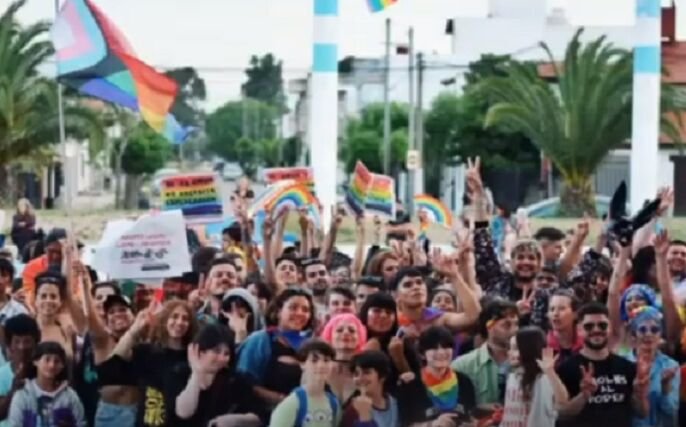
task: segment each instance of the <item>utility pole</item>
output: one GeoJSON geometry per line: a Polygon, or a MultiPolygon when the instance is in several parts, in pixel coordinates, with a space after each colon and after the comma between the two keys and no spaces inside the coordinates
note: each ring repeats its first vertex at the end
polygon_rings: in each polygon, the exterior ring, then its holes
{"type": "MultiPolygon", "coordinates": [[[[411,150],[415,150],[415,133],[416,135],[415,124],[416,113],[415,111],[414,88],[415,84],[414,75],[414,31],[413,27],[410,27],[408,35],[409,40],[408,59],[408,73],[409,79],[408,90],[409,94],[408,129],[408,144],[411,150]]],[[[412,171],[408,171],[409,175],[407,181],[407,202],[408,210],[410,213],[414,212],[414,206],[413,202],[414,196],[414,183],[416,172],[416,170],[412,171]]]]}
{"type": "Polygon", "coordinates": [[[421,52],[417,54],[417,72],[418,76],[417,91],[417,101],[415,111],[416,116],[415,121],[416,134],[415,137],[415,147],[419,154],[419,165],[415,172],[414,189],[415,193],[420,194],[424,194],[424,174],[423,170],[424,160],[423,146],[424,132],[423,105],[423,86],[425,66],[423,54],[421,52]]]}
{"type": "MultiPolygon", "coordinates": [[[[58,118],[59,128],[60,150],[62,165],[63,193],[61,194],[63,202],[64,209],[69,213],[71,209],[71,186],[73,185],[70,174],[66,141],[66,131],[64,114],[63,95],[63,87],[59,82],[57,86],[58,104],[58,118]]],[[[55,19],[57,19],[60,7],[60,0],[54,0],[54,7],[55,19]]],[[[59,76],[59,67],[57,73],[59,76]]]]}
{"type": "Polygon", "coordinates": [[[390,66],[391,44],[391,21],[388,17],[385,22],[386,26],[385,36],[384,85],[384,117],[383,140],[383,158],[384,174],[391,175],[390,164],[391,151],[390,142],[391,127],[390,116],[390,82],[390,66]]]}

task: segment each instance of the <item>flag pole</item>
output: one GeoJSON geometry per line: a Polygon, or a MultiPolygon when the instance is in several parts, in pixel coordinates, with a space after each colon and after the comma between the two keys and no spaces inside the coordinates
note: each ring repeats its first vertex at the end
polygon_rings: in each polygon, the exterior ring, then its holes
{"type": "MultiPolygon", "coordinates": [[[[66,134],[64,115],[63,94],[63,87],[58,81],[57,85],[58,107],[59,136],[60,140],[60,154],[62,165],[62,173],[63,183],[62,190],[63,208],[69,213],[71,206],[70,181],[67,169],[67,159],[66,134]]],[[[60,4],[60,0],[54,0],[54,14],[56,20],[59,13],[60,4]]],[[[57,69],[57,75],[60,73],[57,69]]]]}

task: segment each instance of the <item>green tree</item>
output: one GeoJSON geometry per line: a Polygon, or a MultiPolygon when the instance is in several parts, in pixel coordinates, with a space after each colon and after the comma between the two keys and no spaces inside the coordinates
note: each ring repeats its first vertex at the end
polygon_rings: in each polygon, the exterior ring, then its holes
{"type": "MultiPolygon", "coordinates": [[[[615,47],[601,37],[585,45],[580,42],[581,29],[568,45],[563,63],[558,66],[546,44],[541,44],[554,67],[557,86],[553,86],[540,77],[536,71],[522,64],[512,63],[507,77],[492,77],[483,81],[480,88],[484,94],[499,102],[490,108],[486,120],[486,126],[500,125],[522,132],[554,163],[564,182],[561,198],[563,214],[579,215],[585,212],[595,212],[594,193],[591,176],[610,150],[619,146],[631,137],[633,64],[631,52],[615,47]]],[[[668,86],[663,89],[662,112],[676,111],[683,103],[672,88],[668,86]]],[[[678,129],[662,115],[663,131],[674,139],[678,138],[678,129]]]]}
{"type": "MultiPolygon", "coordinates": [[[[383,173],[383,126],[384,108],[383,104],[371,104],[361,111],[360,117],[349,121],[346,131],[345,143],[341,150],[341,154],[346,164],[346,170],[349,174],[353,170],[357,160],[362,160],[372,172],[383,173]]],[[[391,170],[394,175],[401,170],[404,166],[408,148],[407,130],[408,124],[408,107],[394,102],[391,106],[391,127],[393,131],[391,135],[391,170]]]]}
{"type": "Polygon", "coordinates": [[[208,148],[211,152],[228,161],[237,161],[236,147],[238,140],[244,137],[254,140],[258,140],[275,137],[275,109],[262,102],[248,99],[241,101],[232,101],[228,102],[210,114],[207,118],[205,126],[208,148]]]}
{"type": "Polygon", "coordinates": [[[283,145],[281,140],[277,139],[265,139],[258,142],[259,151],[259,160],[263,167],[275,167],[280,166],[281,162],[281,150],[283,145]]]}
{"type": "Polygon", "coordinates": [[[242,85],[243,96],[252,99],[261,101],[275,108],[277,112],[281,115],[286,112],[286,99],[283,88],[282,65],[282,61],[277,60],[273,54],[270,53],[260,57],[255,55],[251,57],[249,66],[245,71],[248,81],[242,85]]]}
{"type": "Polygon", "coordinates": [[[169,157],[171,150],[170,143],[164,137],[153,130],[144,123],[140,123],[126,137],[126,144],[122,154],[121,165],[123,171],[126,175],[125,196],[124,209],[135,209],[138,204],[138,194],[144,178],[149,175],[153,174],[164,166],[169,157]]]}
{"type": "Polygon", "coordinates": [[[179,87],[179,91],[171,111],[182,126],[199,126],[204,118],[202,110],[197,107],[197,103],[206,100],[206,88],[204,80],[198,74],[195,68],[191,67],[182,67],[169,70],[165,74],[176,81],[179,87]]]}
{"type": "Polygon", "coordinates": [[[241,138],[236,142],[235,153],[235,158],[238,162],[245,175],[254,179],[255,174],[257,171],[259,160],[260,150],[256,142],[247,138],[241,138]]]}
{"type": "MultiPolygon", "coordinates": [[[[18,169],[18,162],[30,156],[36,150],[52,146],[59,141],[59,128],[57,94],[57,84],[39,74],[39,67],[55,54],[51,44],[45,37],[50,27],[50,22],[41,21],[25,26],[19,24],[15,16],[27,0],[18,0],[11,3],[0,15],[0,184],[5,188],[15,189],[11,182],[18,169]]],[[[80,100],[73,97],[65,97],[64,110],[65,125],[69,137],[88,138],[92,154],[103,147],[104,133],[98,115],[88,108],[80,100]]],[[[13,198],[17,195],[5,193],[13,198]]]]}

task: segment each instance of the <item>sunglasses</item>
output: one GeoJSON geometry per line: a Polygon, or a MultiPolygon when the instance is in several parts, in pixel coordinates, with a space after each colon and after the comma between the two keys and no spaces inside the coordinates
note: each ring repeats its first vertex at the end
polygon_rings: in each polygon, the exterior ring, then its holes
{"type": "Polygon", "coordinates": [[[637,334],[640,335],[646,335],[649,333],[653,335],[659,335],[661,332],[661,327],[654,325],[650,326],[644,325],[642,325],[637,328],[637,334]]]}
{"type": "Polygon", "coordinates": [[[592,331],[596,328],[600,330],[601,331],[607,331],[609,324],[608,322],[592,322],[590,323],[585,323],[582,325],[584,330],[587,332],[591,332],[592,331]]]}

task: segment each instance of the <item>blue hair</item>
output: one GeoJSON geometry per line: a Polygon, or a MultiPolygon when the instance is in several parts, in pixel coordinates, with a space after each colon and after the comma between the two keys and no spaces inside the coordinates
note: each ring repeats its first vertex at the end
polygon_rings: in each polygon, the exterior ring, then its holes
{"type": "Polygon", "coordinates": [[[657,325],[662,326],[662,314],[657,308],[650,306],[644,306],[639,309],[635,310],[630,321],[629,326],[631,331],[635,334],[639,327],[641,325],[648,321],[654,321],[657,325]]]}
{"type": "Polygon", "coordinates": [[[621,320],[626,323],[630,318],[630,313],[627,312],[626,304],[629,297],[638,294],[641,298],[645,300],[647,305],[654,308],[658,307],[656,294],[652,288],[644,284],[633,284],[625,290],[622,296],[620,304],[620,310],[621,320]]]}

